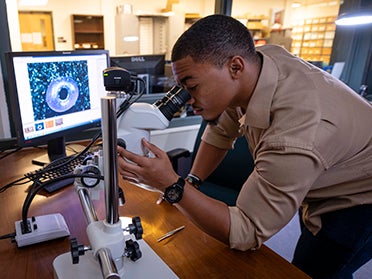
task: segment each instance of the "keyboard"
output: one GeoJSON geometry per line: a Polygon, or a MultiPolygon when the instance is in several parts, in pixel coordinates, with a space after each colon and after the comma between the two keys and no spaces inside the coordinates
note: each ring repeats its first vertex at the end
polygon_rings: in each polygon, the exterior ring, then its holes
{"type": "MultiPolygon", "coordinates": [[[[32,172],[26,173],[24,176],[28,178],[33,182],[38,182],[42,184],[48,181],[58,178],[65,175],[72,174],[76,166],[81,165],[87,156],[86,154],[84,155],[77,156],[72,159],[70,159],[74,156],[65,157],[54,161],[43,168],[37,170],[32,172]]],[[[66,178],[66,179],[55,181],[47,185],[43,188],[46,192],[51,193],[69,185],[73,184],[75,178],[66,178]]]]}

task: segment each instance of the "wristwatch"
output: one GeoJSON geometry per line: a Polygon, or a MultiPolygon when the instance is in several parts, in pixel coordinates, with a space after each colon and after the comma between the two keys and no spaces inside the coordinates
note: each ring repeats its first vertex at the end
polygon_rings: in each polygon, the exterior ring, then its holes
{"type": "Polygon", "coordinates": [[[184,190],[185,182],[186,181],[182,178],[180,176],[176,183],[166,188],[163,197],[164,199],[171,204],[178,203],[182,198],[184,190]]]}

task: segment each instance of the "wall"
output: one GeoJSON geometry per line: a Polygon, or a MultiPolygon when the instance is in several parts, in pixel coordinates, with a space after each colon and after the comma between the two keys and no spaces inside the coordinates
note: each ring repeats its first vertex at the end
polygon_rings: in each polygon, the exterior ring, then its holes
{"type": "MultiPolygon", "coordinates": [[[[71,14],[81,14],[104,15],[105,48],[109,50],[111,54],[119,54],[116,50],[116,41],[117,39],[114,20],[116,12],[116,6],[126,4],[132,5],[133,14],[150,14],[159,13],[167,6],[167,0],[149,0],[145,1],[131,0],[49,0],[47,6],[31,7],[17,7],[17,1],[11,0],[7,0],[9,21],[12,30],[11,34],[12,50],[21,50],[18,19],[18,9],[24,11],[51,11],[53,16],[53,25],[55,37],[55,44],[56,50],[61,50],[72,49],[71,14]],[[58,42],[57,37],[61,37],[67,42],[58,42]]],[[[339,0],[330,1],[338,5],[330,5],[326,3],[320,3],[294,9],[290,8],[291,1],[285,0],[267,0],[258,2],[251,0],[234,0],[232,7],[232,16],[237,17],[258,16],[263,15],[271,17],[267,24],[272,24],[272,17],[275,11],[285,10],[283,28],[290,27],[293,20],[302,19],[306,17],[319,17],[337,14],[339,0]]],[[[214,13],[215,0],[179,0],[177,4],[173,4],[174,16],[169,18],[168,57],[172,46],[184,29],[180,18],[184,18],[184,13],[195,13],[204,16],[214,13]]]]}
{"type": "Polygon", "coordinates": [[[291,21],[294,22],[299,20],[303,20],[306,18],[314,18],[339,15],[338,14],[339,9],[340,3],[339,5],[340,0],[335,0],[335,1],[315,3],[311,5],[299,7],[300,8],[295,8],[292,10],[291,21]]]}
{"type": "MultiPolygon", "coordinates": [[[[1,24],[2,32],[2,38],[6,38],[5,33],[9,33],[10,41],[11,45],[4,49],[5,43],[9,41],[1,42],[1,55],[4,79],[6,79],[5,65],[3,62],[3,53],[6,51],[21,51],[21,40],[19,31],[18,10],[27,11],[45,11],[52,12],[53,20],[53,27],[55,38],[55,46],[56,50],[63,50],[72,49],[71,14],[81,14],[104,15],[105,47],[111,53],[116,54],[116,48],[115,44],[116,40],[115,23],[116,6],[123,3],[132,4],[134,13],[159,13],[162,9],[166,7],[167,0],[149,0],[145,1],[131,0],[49,0],[47,6],[40,6],[18,7],[18,0],[1,0],[1,12],[7,15],[7,21],[6,16],[2,16],[1,24]],[[58,42],[57,37],[62,37],[67,42],[58,42]]],[[[192,13],[198,13],[202,16],[214,13],[214,0],[180,0],[178,4],[172,5],[176,15],[169,20],[169,44],[172,46],[184,29],[183,19],[185,12],[192,13]]],[[[1,78],[0,87],[0,139],[7,139],[11,137],[6,97],[4,93],[3,78],[1,78]]]]}
{"type": "Polygon", "coordinates": [[[272,11],[275,10],[284,10],[285,6],[286,0],[270,0],[260,1],[259,5],[256,1],[249,0],[251,1],[243,0],[233,0],[232,11],[231,15],[238,18],[242,17],[246,15],[253,16],[259,16],[263,15],[266,16],[271,15],[272,11]]]}
{"type": "MultiPolygon", "coordinates": [[[[105,46],[107,50],[114,51],[115,49],[115,36],[114,23],[111,19],[115,16],[115,0],[69,0],[60,1],[58,0],[49,0],[47,5],[43,6],[37,6],[13,7],[11,11],[8,10],[8,16],[12,18],[12,22],[18,22],[18,10],[23,11],[47,11],[52,12],[55,48],[57,50],[69,50],[73,49],[72,42],[71,14],[104,15],[105,46]],[[58,42],[57,37],[63,38],[66,42],[58,42]]],[[[11,40],[13,50],[17,49],[21,49],[20,42],[16,37],[19,32],[19,27],[15,25],[11,25],[13,30],[11,40]]]]}
{"type": "MultiPolygon", "coordinates": [[[[109,50],[111,54],[116,54],[116,42],[115,21],[116,5],[128,4],[132,5],[133,14],[149,14],[160,13],[166,6],[167,0],[159,0],[155,1],[151,0],[144,1],[132,0],[121,1],[109,0],[49,0],[47,5],[43,6],[32,6],[18,7],[17,1],[12,0],[8,0],[7,5],[8,15],[11,28],[11,36],[12,50],[15,51],[21,50],[18,17],[18,10],[23,11],[47,11],[52,12],[53,20],[53,26],[55,38],[55,50],[68,50],[73,49],[72,41],[71,14],[104,15],[105,48],[109,50]],[[66,42],[60,42],[56,39],[59,37],[63,38],[66,42]]],[[[206,0],[202,1],[194,0],[180,0],[178,4],[174,4],[175,17],[181,16],[184,17],[184,13],[198,13],[203,16],[214,12],[214,0],[206,0]]],[[[169,41],[171,46],[182,32],[184,27],[179,24],[171,24],[169,41]]],[[[177,22],[177,19],[172,19],[171,22],[177,22]]]]}
{"type": "MultiPolygon", "coordinates": [[[[50,0],[46,6],[40,7],[18,7],[16,0],[1,0],[6,2],[7,13],[10,30],[11,43],[12,51],[20,51],[21,47],[18,18],[18,9],[25,11],[30,10],[48,11],[53,13],[53,25],[55,38],[62,37],[66,40],[65,44],[55,39],[56,50],[61,50],[72,49],[71,14],[81,14],[104,15],[105,48],[109,50],[111,54],[116,54],[116,35],[115,24],[116,6],[124,3],[133,5],[133,13],[159,13],[162,9],[166,7],[167,0],[91,0],[50,0]]],[[[273,11],[286,10],[284,17],[284,26],[289,25],[290,17],[303,17],[309,15],[323,16],[326,13],[330,12],[327,7],[319,9],[319,7],[291,9],[289,0],[266,0],[258,2],[253,0],[234,0],[232,8],[232,16],[236,17],[244,14],[261,15],[270,15],[273,11]]],[[[184,29],[183,19],[185,13],[197,13],[201,16],[205,16],[214,13],[215,0],[179,0],[179,3],[173,5],[173,9],[175,16],[169,18],[168,51],[169,53],[172,46],[184,29]]],[[[6,110],[5,103],[0,99],[1,102],[0,107],[2,116],[6,110]]],[[[1,116],[3,126],[9,124],[6,117],[1,116]]]]}
{"type": "Polygon", "coordinates": [[[339,0],[317,1],[313,1],[314,3],[308,0],[308,5],[303,5],[297,8],[292,8],[291,3],[295,1],[281,0],[270,0],[260,1],[259,5],[257,1],[251,0],[234,0],[232,7],[232,17],[243,18],[249,16],[253,17],[262,15],[269,16],[269,25],[273,22],[274,13],[278,11],[284,10],[283,28],[291,28],[293,22],[299,20],[306,18],[322,17],[332,15],[337,15],[339,7],[339,0]]]}

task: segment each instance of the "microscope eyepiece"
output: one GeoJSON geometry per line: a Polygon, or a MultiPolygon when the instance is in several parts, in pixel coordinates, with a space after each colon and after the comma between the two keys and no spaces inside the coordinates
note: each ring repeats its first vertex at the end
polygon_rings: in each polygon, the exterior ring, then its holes
{"type": "Polygon", "coordinates": [[[184,89],[178,86],[173,86],[164,96],[163,98],[155,102],[154,104],[162,113],[169,121],[173,118],[173,115],[181,109],[191,97],[189,93],[184,89]]]}

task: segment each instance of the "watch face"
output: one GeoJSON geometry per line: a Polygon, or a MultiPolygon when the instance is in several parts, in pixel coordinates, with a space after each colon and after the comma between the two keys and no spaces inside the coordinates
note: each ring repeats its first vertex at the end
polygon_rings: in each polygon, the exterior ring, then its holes
{"type": "Polygon", "coordinates": [[[183,193],[183,185],[180,185],[176,183],[176,184],[173,185],[167,188],[166,188],[165,192],[164,197],[169,203],[176,203],[180,201],[182,197],[183,193]]]}
{"type": "Polygon", "coordinates": [[[176,188],[173,188],[169,190],[167,194],[167,197],[171,200],[177,200],[179,196],[180,193],[179,192],[176,188]]]}

